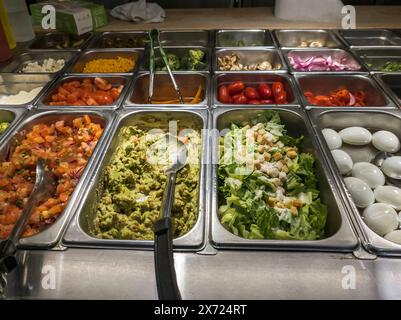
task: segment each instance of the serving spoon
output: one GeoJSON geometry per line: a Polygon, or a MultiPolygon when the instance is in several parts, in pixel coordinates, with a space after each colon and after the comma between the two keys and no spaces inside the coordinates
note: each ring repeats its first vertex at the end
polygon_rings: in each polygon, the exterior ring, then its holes
{"type": "Polygon", "coordinates": [[[55,179],[51,171],[45,169],[45,161],[41,158],[39,158],[36,167],[36,178],[34,186],[26,204],[19,218],[13,228],[9,237],[0,243],[0,273],[3,274],[8,273],[14,269],[18,264],[15,255],[17,251],[17,245],[32,214],[37,206],[44,198],[53,195],[55,188],[55,179]]]}
{"type": "Polygon", "coordinates": [[[154,225],[155,247],[155,266],[158,295],[160,300],[181,300],[181,295],[177,284],[173,253],[173,242],[172,225],[171,212],[174,201],[174,196],[177,173],[184,168],[187,162],[188,151],[186,145],[177,139],[170,135],[165,135],[169,140],[177,143],[176,153],[173,156],[173,163],[164,171],[167,175],[166,187],[163,196],[159,220],[154,225]]]}
{"type": "MultiPolygon", "coordinates": [[[[383,151],[382,151],[377,154],[376,155],[372,161],[372,163],[379,167],[381,169],[382,166],[385,159],[392,157],[393,155],[387,152],[383,151]]],[[[389,175],[390,174],[386,173],[382,170],[383,173],[386,177],[387,181],[397,187],[401,188],[401,181],[398,177],[389,175]]]]}

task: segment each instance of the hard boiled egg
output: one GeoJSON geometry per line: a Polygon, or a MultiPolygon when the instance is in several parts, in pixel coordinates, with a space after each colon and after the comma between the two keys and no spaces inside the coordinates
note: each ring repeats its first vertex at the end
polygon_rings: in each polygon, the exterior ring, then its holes
{"type": "Polygon", "coordinates": [[[397,179],[401,179],[401,156],[393,156],[395,157],[390,157],[384,160],[382,164],[381,168],[386,175],[393,178],[397,179]]]}
{"type": "Polygon", "coordinates": [[[384,175],[380,169],[376,166],[370,163],[366,162],[358,162],[353,166],[352,171],[352,176],[356,178],[358,178],[365,182],[370,188],[375,188],[379,186],[381,186],[385,184],[385,179],[384,175]]]}
{"type": "Polygon", "coordinates": [[[344,179],[344,181],[346,186],[351,195],[352,199],[357,207],[364,208],[365,208],[370,205],[373,204],[375,199],[374,194],[370,188],[365,182],[360,179],[353,177],[348,177],[344,179]]]}
{"type": "Polygon", "coordinates": [[[322,133],[328,146],[330,150],[339,149],[342,145],[342,140],[340,136],[335,130],[328,128],[322,130],[322,133]]]}
{"type": "Polygon", "coordinates": [[[383,151],[393,153],[398,152],[400,149],[400,142],[397,136],[391,132],[383,130],[382,130],[373,134],[372,139],[372,143],[374,147],[381,151],[383,151]]]}
{"type": "Polygon", "coordinates": [[[377,201],[378,202],[387,204],[400,211],[401,207],[401,189],[393,186],[378,186],[374,191],[374,195],[377,201]]]}
{"type": "Polygon", "coordinates": [[[352,145],[358,145],[356,146],[366,145],[370,143],[372,139],[372,136],[370,132],[366,129],[362,127],[349,127],[340,131],[339,134],[344,143],[346,143],[352,145]]]}
{"type": "Polygon", "coordinates": [[[339,169],[340,173],[344,175],[345,174],[349,173],[352,169],[353,165],[353,162],[350,156],[345,152],[341,150],[332,150],[331,152],[333,157],[336,164],[339,169]]]}
{"type": "Polygon", "coordinates": [[[401,246],[401,230],[395,230],[388,233],[384,236],[385,239],[397,244],[400,244],[401,246]]]}
{"type": "Polygon", "coordinates": [[[367,207],[363,212],[363,217],[366,224],[376,233],[381,236],[383,236],[394,230],[398,228],[399,223],[398,219],[397,214],[394,209],[390,206],[386,204],[379,203],[375,203],[367,207]]]}

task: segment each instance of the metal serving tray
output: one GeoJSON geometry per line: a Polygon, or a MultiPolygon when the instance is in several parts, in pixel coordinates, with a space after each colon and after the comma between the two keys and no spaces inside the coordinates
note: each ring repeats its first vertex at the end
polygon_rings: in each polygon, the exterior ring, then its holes
{"type": "MultiPolygon", "coordinates": [[[[196,73],[190,73],[183,71],[174,72],[175,79],[180,88],[183,97],[194,97],[199,86],[202,85],[203,89],[203,98],[201,102],[197,104],[147,104],[149,80],[149,73],[142,73],[138,74],[127,94],[124,107],[137,107],[140,105],[164,107],[182,107],[180,108],[191,107],[207,106],[209,99],[209,76],[205,73],[198,72],[196,73]]],[[[153,97],[155,100],[168,99],[177,99],[177,95],[175,91],[168,73],[164,72],[155,72],[154,81],[154,93],[153,97]]]]}
{"type": "MultiPolygon", "coordinates": [[[[288,105],[298,105],[299,101],[295,87],[292,78],[287,74],[282,73],[278,74],[272,73],[240,73],[219,73],[214,76],[213,85],[213,104],[216,106],[227,106],[227,104],[222,103],[219,101],[217,96],[218,92],[218,87],[221,85],[228,84],[232,83],[236,81],[241,81],[245,83],[245,85],[254,85],[260,83],[266,83],[271,84],[275,81],[279,81],[283,82],[287,95],[288,105]]],[[[267,105],[270,106],[276,106],[278,105],[272,104],[267,105]]],[[[251,105],[247,105],[248,107],[251,105]]]]}
{"type": "Polygon", "coordinates": [[[107,49],[112,49],[117,48],[121,49],[140,48],[144,48],[148,41],[148,32],[142,31],[127,31],[125,32],[106,32],[98,33],[93,37],[88,46],[88,48],[107,49]],[[123,43],[118,44],[115,42],[120,40],[119,39],[123,40],[128,40],[133,39],[133,41],[138,41],[137,45],[128,47],[123,45],[123,43]],[[113,47],[105,47],[102,43],[107,40],[111,38],[114,43],[113,47]]]}
{"type": "MultiPolygon", "coordinates": [[[[212,214],[211,236],[213,245],[219,248],[236,249],[264,249],[289,250],[334,251],[352,251],[358,244],[357,240],[351,225],[347,217],[346,208],[343,203],[339,192],[318,145],[308,121],[306,114],[300,108],[279,108],[273,107],[268,110],[277,110],[290,135],[297,136],[303,135],[305,137],[300,149],[303,152],[310,152],[316,156],[316,171],[320,189],[321,191],[320,196],[322,200],[328,207],[328,213],[325,233],[326,237],[319,240],[309,241],[271,240],[255,240],[247,239],[237,236],[226,230],[220,222],[218,215],[218,196],[217,173],[217,165],[213,165],[212,174],[213,187],[212,206],[211,214],[212,214]]],[[[241,109],[223,108],[213,110],[213,129],[218,130],[220,132],[232,123],[241,123],[253,119],[259,114],[263,113],[266,109],[245,108],[241,109]]],[[[218,157],[218,138],[214,137],[212,145],[212,156],[218,157]]],[[[212,163],[217,163],[217,159],[215,158],[212,163]]]]}
{"type": "Polygon", "coordinates": [[[13,142],[13,137],[18,133],[25,130],[29,130],[35,125],[39,123],[53,123],[57,121],[63,120],[70,124],[73,119],[86,114],[91,116],[92,121],[102,124],[104,131],[84,170],[80,179],[69,199],[68,203],[63,212],[52,225],[41,232],[33,236],[21,239],[19,243],[21,248],[49,248],[53,246],[58,242],[61,235],[68,223],[71,217],[71,213],[80,202],[80,198],[86,185],[86,179],[97,157],[100,152],[101,146],[108,136],[114,114],[112,110],[106,110],[102,112],[89,110],[87,111],[60,111],[52,109],[48,111],[40,110],[33,110],[26,114],[22,120],[17,124],[7,136],[7,140],[0,147],[0,159],[4,162],[9,144],[13,142]]]}
{"type": "MultiPolygon", "coordinates": [[[[361,215],[363,210],[359,210],[354,204],[341,175],[332,157],[329,149],[321,132],[325,128],[331,128],[337,131],[350,126],[360,126],[368,129],[372,132],[383,130],[391,131],[401,139],[401,110],[383,110],[385,111],[371,109],[365,110],[323,110],[313,109],[309,113],[318,140],[329,163],[336,180],[342,196],[347,203],[348,208],[348,212],[352,213],[352,218],[358,226],[362,233],[361,239],[364,246],[367,250],[375,254],[382,255],[401,255],[401,245],[393,243],[376,234],[365,224],[361,215]]],[[[355,162],[365,161],[370,162],[378,151],[372,145],[364,146],[353,146],[344,144],[341,149],[347,152],[353,160],[355,162]]]]}
{"type": "Polygon", "coordinates": [[[216,50],[214,57],[213,65],[213,69],[215,73],[234,73],[241,72],[254,73],[252,72],[259,73],[263,72],[268,73],[274,73],[287,72],[287,66],[283,59],[280,51],[275,49],[246,48],[239,48],[237,49],[220,49],[216,50]],[[219,70],[218,63],[218,57],[222,57],[224,56],[233,54],[234,53],[238,54],[240,61],[241,65],[248,65],[253,64],[260,63],[264,61],[269,61],[272,65],[273,69],[275,65],[280,64],[281,68],[277,70],[273,70],[237,71],[227,71],[219,70]]]}
{"type": "Polygon", "coordinates": [[[160,40],[163,46],[197,46],[210,47],[210,35],[209,31],[205,30],[168,30],[164,31],[160,31],[160,40]]]}
{"type": "Polygon", "coordinates": [[[387,74],[376,74],[375,77],[386,92],[394,101],[400,108],[401,106],[401,74],[385,73],[387,74]]]}
{"type": "MultiPolygon", "coordinates": [[[[380,68],[387,62],[396,62],[401,63],[401,48],[388,48],[384,49],[380,48],[376,49],[354,48],[353,51],[355,55],[357,55],[364,64],[367,69],[373,73],[383,73],[389,71],[381,71],[380,68]]],[[[399,72],[401,73],[401,69],[399,72]]]]}
{"type": "Polygon", "coordinates": [[[216,30],[215,41],[216,41],[215,46],[216,48],[233,47],[269,47],[274,48],[274,43],[271,35],[269,30],[255,29],[248,29],[246,30],[216,30]]]}
{"type": "MultiPolygon", "coordinates": [[[[295,75],[295,79],[299,89],[299,94],[302,100],[302,103],[306,109],[315,108],[334,108],[332,107],[310,105],[305,97],[303,93],[306,91],[310,91],[316,95],[326,95],[335,90],[346,88],[352,92],[363,90],[366,94],[366,100],[368,107],[395,108],[394,104],[382,91],[375,81],[368,76],[362,75],[349,75],[333,74],[307,75],[295,75]]],[[[360,107],[347,107],[353,109],[360,107]]],[[[333,107],[337,109],[341,107],[333,107]]]]}
{"type": "Polygon", "coordinates": [[[383,29],[376,29],[371,30],[365,29],[360,29],[358,30],[338,30],[339,35],[343,38],[344,43],[352,48],[355,47],[376,47],[397,46],[401,46],[401,38],[394,33],[389,30],[383,29]]]}
{"type": "Polygon", "coordinates": [[[291,73],[295,74],[298,73],[312,73],[310,74],[319,73],[363,73],[367,74],[368,70],[364,67],[352,53],[348,51],[340,49],[319,49],[308,48],[299,50],[298,49],[290,50],[286,50],[282,52],[282,53],[291,73]],[[304,60],[312,56],[322,56],[326,58],[330,56],[342,59],[345,58],[347,63],[352,62],[360,66],[359,70],[353,70],[331,71],[304,71],[296,69],[292,66],[289,60],[288,56],[293,54],[298,56],[304,60]]]}
{"type": "MultiPolygon", "coordinates": [[[[0,72],[5,73],[14,73],[33,74],[37,73],[29,73],[31,72],[26,73],[22,71],[25,66],[29,63],[36,62],[42,63],[46,59],[51,58],[55,60],[61,59],[65,59],[65,64],[63,68],[58,71],[52,73],[61,73],[68,67],[72,60],[76,57],[77,51],[61,51],[40,52],[25,52],[18,55],[13,58],[10,63],[9,63],[2,68],[0,68],[0,72]]],[[[46,72],[36,72],[42,74],[46,72]]]]}
{"type": "MultiPolygon", "coordinates": [[[[178,70],[181,72],[200,72],[204,71],[206,72],[210,72],[211,58],[210,48],[198,46],[164,46],[163,48],[166,54],[170,53],[174,54],[180,58],[188,54],[188,50],[193,49],[199,49],[205,52],[205,68],[198,70],[178,70]]],[[[149,71],[149,61],[150,51],[148,47],[145,51],[144,56],[140,69],[142,71],[149,71]]],[[[156,59],[162,59],[158,47],[155,47],[154,54],[156,59]]],[[[162,63],[164,67],[164,63],[162,62],[162,63]]],[[[177,71],[172,71],[175,72],[177,71]]]]}
{"type": "Polygon", "coordinates": [[[5,131],[1,134],[0,135],[0,145],[1,147],[2,143],[8,139],[9,134],[13,132],[13,128],[21,121],[25,114],[26,113],[28,112],[26,108],[22,107],[0,107],[0,123],[3,122],[9,122],[10,124],[5,131]]]}
{"type": "Polygon", "coordinates": [[[79,36],[65,33],[47,33],[37,36],[31,43],[28,48],[30,50],[43,50],[50,51],[57,50],[55,51],[62,50],[76,50],[78,51],[84,49],[93,35],[93,32],[89,32],[79,36]],[[68,41],[70,39],[71,41],[75,41],[78,43],[73,47],[57,48],[55,46],[55,44],[62,42],[68,41]]]}
{"type": "Polygon", "coordinates": [[[193,228],[186,234],[174,240],[174,246],[179,249],[186,250],[193,250],[200,249],[204,242],[204,230],[206,210],[206,179],[208,178],[206,172],[206,165],[208,161],[208,142],[206,130],[208,126],[208,110],[184,110],[176,109],[169,111],[165,110],[161,111],[155,109],[139,110],[125,110],[121,112],[115,122],[108,141],[102,151],[103,157],[99,160],[93,173],[90,179],[91,183],[85,189],[84,195],[77,208],[76,213],[64,237],[63,242],[68,246],[102,247],[107,248],[132,248],[153,249],[153,241],[145,240],[113,240],[96,238],[90,235],[89,232],[97,207],[102,192],[101,187],[104,176],[104,169],[110,162],[119,143],[119,133],[121,128],[128,125],[137,125],[143,128],[168,130],[168,122],[171,120],[177,120],[187,124],[192,121],[201,135],[201,153],[200,157],[201,169],[200,171],[198,219],[193,228]]]}
{"type": "Polygon", "coordinates": [[[110,108],[114,109],[118,109],[125,96],[127,90],[130,84],[130,79],[127,77],[119,75],[91,74],[82,74],[78,75],[73,75],[65,76],[57,80],[42,97],[37,104],[38,108],[42,109],[47,109],[51,108],[58,109],[64,109],[68,108],[79,109],[79,108],[94,109],[98,108],[105,109],[110,108]],[[114,86],[124,85],[124,88],[121,93],[118,99],[111,105],[87,106],[52,106],[48,104],[52,95],[57,91],[58,87],[67,81],[82,80],[86,78],[94,78],[96,77],[100,77],[107,80],[114,86]]]}
{"type": "Polygon", "coordinates": [[[290,49],[294,48],[299,49],[308,49],[311,47],[299,47],[303,41],[307,42],[318,41],[324,45],[321,47],[317,47],[314,49],[325,48],[340,48],[344,45],[339,41],[334,33],[330,30],[300,30],[294,29],[288,30],[284,29],[282,30],[274,30],[273,33],[279,47],[283,49],[290,49]]]}
{"type": "MultiPolygon", "coordinates": [[[[118,57],[127,58],[131,58],[135,59],[135,63],[134,68],[126,72],[121,72],[115,73],[109,72],[106,74],[133,74],[138,68],[141,63],[141,59],[143,55],[143,50],[137,49],[99,49],[95,50],[86,50],[81,53],[74,63],[68,68],[67,73],[74,74],[82,74],[86,63],[92,60],[97,59],[113,59],[118,57]]],[[[94,73],[84,73],[90,75],[94,73]]]]}
{"type": "Polygon", "coordinates": [[[33,104],[35,104],[46,91],[48,87],[52,84],[55,79],[55,74],[20,74],[2,73],[0,76],[0,95],[5,94],[9,95],[12,94],[16,94],[21,91],[30,91],[38,87],[43,87],[36,97],[30,101],[23,104],[13,105],[7,104],[5,105],[0,103],[0,106],[8,106],[13,107],[15,106],[31,108],[33,104]]]}

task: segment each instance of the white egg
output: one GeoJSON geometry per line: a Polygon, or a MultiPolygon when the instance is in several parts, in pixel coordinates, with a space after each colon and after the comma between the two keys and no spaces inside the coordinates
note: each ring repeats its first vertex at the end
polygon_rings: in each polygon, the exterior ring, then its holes
{"type": "Polygon", "coordinates": [[[401,207],[401,189],[393,186],[378,186],[374,191],[374,195],[377,201],[378,202],[387,204],[400,211],[401,207]]]}
{"type": "Polygon", "coordinates": [[[353,165],[353,162],[350,156],[345,152],[341,150],[332,150],[331,152],[335,162],[341,174],[345,174],[349,173],[352,169],[353,165]]]}
{"type": "Polygon", "coordinates": [[[363,212],[363,217],[365,222],[368,226],[370,228],[376,233],[381,236],[383,236],[388,233],[398,228],[399,223],[398,219],[397,214],[394,209],[390,206],[385,204],[380,203],[376,203],[367,207],[363,212]]]}
{"type": "Polygon", "coordinates": [[[372,135],[371,134],[367,129],[360,127],[349,127],[340,131],[339,134],[345,144],[346,143],[352,145],[365,145],[370,143],[372,139],[372,135]]]}
{"type": "Polygon", "coordinates": [[[382,130],[377,132],[372,135],[372,143],[375,148],[381,151],[383,151],[393,153],[398,152],[400,149],[400,142],[397,136],[391,132],[382,130]]]}
{"type": "Polygon", "coordinates": [[[394,230],[388,233],[384,236],[385,239],[397,244],[400,244],[401,246],[401,230],[394,230]]]}
{"type": "Polygon", "coordinates": [[[342,145],[342,140],[340,136],[335,130],[328,128],[322,130],[322,133],[329,148],[331,150],[337,149],[341,147],[342,145]]]}
{"type": "Polygon", "coordinates": [[[401,179],[401,156],[395,156],[387,158],[383,162],[381,168],[384,173],[388,176],[397,179],[401,179]]]}
{"type": "Polygon", "coordinates": [[[370,163],[366,162],[357,162],[359,163],[355,163],[352,169],[352,175],[353,177],[358,178],[365,182],[370,188],[375,188],[377,187],[385,184],[385,177],[381,170],[376,166],[370,163]]]}
{"type": "Polygon", "coordinates": [[[344,181],[346,186],[351,195],[352,199],[357,207],[364,208],[372,204],[373,204],[375,199],[374,194],[370,188],[365,182],[360,179],[353,177],[348,177],[344,179],[344,181]]]}

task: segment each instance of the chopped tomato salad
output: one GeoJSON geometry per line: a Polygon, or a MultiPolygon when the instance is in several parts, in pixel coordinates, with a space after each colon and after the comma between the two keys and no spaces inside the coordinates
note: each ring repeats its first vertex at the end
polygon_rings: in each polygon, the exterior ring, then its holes
{"type": "Polygon", "coordinates": [[[366,95],[364,91],[357,91],[353,93],[346,89],[341,89],[333,91],[328,95],[315,95],[310,91],[305,91],[304,94],[309,103],[313,105],[324,106],[344,106],[363,107],[367,105],[365,99],[366,95]]]}
{"type": "Polygon", "coordinates": [[[20,216],[34,185],[37,159],[42,158],[46,161],[46,167],[52,171],[56,179],[56,186],[54,195],[38,205],[31,217],[23,234],[24,237],[31,236],[39,232],[54,222],[63,211],[99,139],[103,130],[100,124],[94,123],[88,115],[74,119],[69,125],[64,120],[49,124],[41,123],[37,124],[29,131],[23,131],[17,135],[18,144],[6,161],[0,163],[0,239],[5,239],[9,236],[14,225],[20,216]]]}

